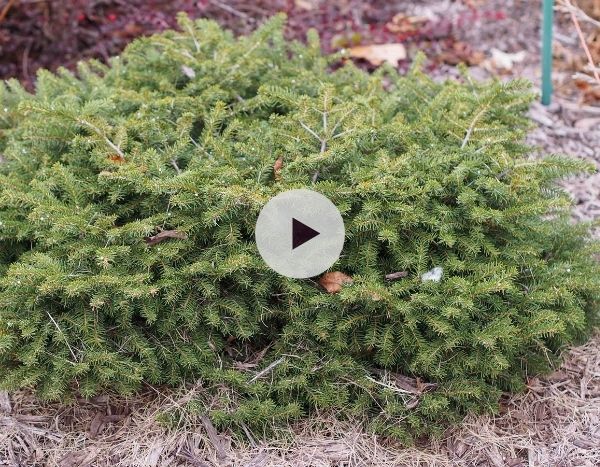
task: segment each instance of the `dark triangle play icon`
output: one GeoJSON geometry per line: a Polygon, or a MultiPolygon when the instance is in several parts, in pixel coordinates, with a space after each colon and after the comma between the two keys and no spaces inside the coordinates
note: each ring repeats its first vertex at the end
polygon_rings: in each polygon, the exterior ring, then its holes
{"type": "Polygon", "coordinates": [[[294,218],[292,218],[292,250],[302,245],[320,234],[321,233],[317,231],[308,226],[294,218]]]}

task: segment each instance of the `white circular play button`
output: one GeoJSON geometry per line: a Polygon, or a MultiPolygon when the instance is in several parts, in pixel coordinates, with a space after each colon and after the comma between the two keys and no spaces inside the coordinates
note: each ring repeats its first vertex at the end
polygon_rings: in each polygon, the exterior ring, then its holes
{"type": "Polygon", "coordinates": [[[339,257],[344,243],[345,233],[343,220],[338,210],[330,200],[321,194],[314,191],[303,189],[297,189],[281,193],[270,200],[260,212],[256,225],[256,241],[259,252],[267,265],[281,275],[293,278],[306,278],[315,276],[323,272],[333,265],[339,257]]]}

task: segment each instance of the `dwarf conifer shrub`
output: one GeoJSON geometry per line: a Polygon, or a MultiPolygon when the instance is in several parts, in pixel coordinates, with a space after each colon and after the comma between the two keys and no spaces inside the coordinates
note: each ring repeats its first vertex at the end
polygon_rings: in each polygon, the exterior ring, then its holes
{"type": "Polygon", "coordinates": [[[130,394],[144,383],[177,385],[191,381],[203,389],[191,408],[210,415],[217,426],[262,424],[301,417],[314,410],[334,410],[342,417],[367,417],[377,431],[405,438],[434,430],[470,411],[493,410],[502,391],[522,389],[526,376],[544,370],[565,345],[584,335],[597,311],[599,274],[586,228],[569,223],[569,198],[555,186],[557,178],[590,168],[575,160],[552,156],[539,160],[527,157],[531,149],[522,142],[529,123],[524,115],[531,98],[526,82],[476,84],[468,79],[435,83],[416,68],[405,78],[386,67],[370,75],[334,57],[322,57],[315,33],[309,36],[307,45],[286,42],[282,35],[282,18],[275,18],[251,36],[237,39],[212,22],[181,17],[181,30],[137,40],[107,66],[94,62],[81,64],[77,74],[40,72],[33,95],[12,81],[0,88],[0,256],[0,383],[3,388],[35,387],[43,398],[56,399],[76,391],[89,396],[108,389],[130,394]],[[326,194],[342,212],[348,233],[342,256],[333,269],[353,278],[337,293],[328,293],[315,280],[294,280],[277,275],[262,262],[254,242],[254,226],[261,207],[278,192],[305,187],[326,194]]]}

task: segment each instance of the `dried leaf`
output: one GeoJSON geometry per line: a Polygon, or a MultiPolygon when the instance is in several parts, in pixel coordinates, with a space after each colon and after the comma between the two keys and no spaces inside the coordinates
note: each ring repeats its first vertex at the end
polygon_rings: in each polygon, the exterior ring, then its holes
{"type": "Polygon", "coordinates": [[[461,41],[455,41],[450,49],[443,52],[438,56],[438,60],[451,65],[456,65],[460,63],[464,63],[470,66],[479,65],[485,60],[485,54],[482,52],[474,50],[469,44],[461,41]]]}
{"type": "Polygon", "coordinates": [[[114,34],[118,37],[122,38],[129,39],[136,37],[144,33],[144,27],[134,22],[128,22],[122,29],[115,32],[114,34]]]}
{"type": "Polygon", "coordinates": [[[274,175],[275,180],[281,180],[281,172],[283,165],[283,156],[280,156],[276,161],[273,167],[274,175]]]}
{"type": "Polygon", "coordinates": [[[164,230],[153,236],[145,238],[145,242],[150,246],[154,245],[163,241],[170,238],[175,239],[186,239],[189,237],[185,233],[174,230],[164,230]]]}
{"type": "Polygon", "coordinates": [[[420,403],[420,399],[418,397],[414,397],[411,399],[406,403],[405,402],[405,407],[408,409],[412,409],[416,408],[419,404],[420,403]]]}
{"type": "Polygon", "coordinates": [[[222,460],[227,458],[227,454],[223,445],[222,439],[219,435],[211,421],[206,415],[201,415],[200,419],[206,431],[210,441],[215,449],[216,453],[218,459],[222,460]]]}
{"type": "Polygon", "coordinates": [[[391,43],[387,44],[377,44],[352,47],[348,50],[351,57],[364,59],[376,66],[378,66],[385,62],[387,62],[394,66],[396,66],[399,60],[403,60],[407,58],[406,49],[402,43],[391,43]]]}
{"type": "Polygon", "coordinates": [[[329,272],[324,274],[319,280],[319,284],[329,293],[335,293],[339,292],[344,284],[351,284],[353,281],[351,277],[341,272],[337,271],[335,272],[329,272]]]}
{"type": "Polygon", "coordinates": [[[396,34],[413,34],[417,32],[422,26],[425,23],[429,20],[427,17],[421,16],[409,16],[403,13],[397,13],[392,19],[392,20],[385,25],[388,30],[396,34]]]}
{"type": "Polygon", "coordinates": [[[90,424],[89,431],[88,429],[89,436],[91,439],[95,439],[103,426],[105,422],[104,417],[101,412],[97,412],[90,424]]]}
{"type": "Polygon", "coordinates": [[[467,450],[468,446],[464,442],[459,439],[455,438],[450,438],[450,436],[447,440],[447,448],[449,452],[453,454],[455,458],[462,458],[467,450]]]}
{"type": "Polygon", "coordinates": [[[115,163],[120,164],[124,163],[125,162],[125,158],[124,157],[120,155],[115,153],[116,154],[112,154],[109,156],[109,160],[115,163]]]}
{"type": "Polygon", "coordinates": [[[385,275],[385,279],[389,281],[398,280],[396,279],[404,278],[408,276],[408,272],[406,271],[398,271],[400,272],[396,272],[385,275]]]}
{"type": "Polygon", "coordinates": [[[88,432],[91,439],[95,439],[102,428],[106,423],[111,423],[118,422],[123,420],[128,416],[125,414],[120,414],[104,415],[100,412],[97,412],[90,424],[88,432]]]}
{"type": "Polygon", "coordinates": [[[582,79],[578,79],[574,81],[575,85],[578,89],[582,91],[582,99],[583,103],[588,103],[592,104],[600,100],[600,86],[595,83],[588,82],[582,79]]]}

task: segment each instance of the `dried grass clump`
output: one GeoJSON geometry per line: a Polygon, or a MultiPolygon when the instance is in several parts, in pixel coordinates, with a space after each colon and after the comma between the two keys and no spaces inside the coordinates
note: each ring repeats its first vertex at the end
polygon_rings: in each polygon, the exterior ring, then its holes
{"type": "Polygon", "coordinates": [[[245,439],[217,433],[206,418],[194,423],[182,416],[179,428],[168,430],[156,421],[159,414],[181,408],[194,394],[194,390],[163,391],[153,388],[134,398],[104,396],[89,400],[78,400],[69,405],[43,404],[26,392],[0,397],[0,465],[80,467],[87,466],[232,466],[257,467],[376,466],[380,467],[461,466],[501,467],[534,466],[600,466],[600,334],[587,343],[570,351],[563,365],[546,378],[530,378],[527,393],[503,401],[500,416],[469,417],[462,426],[446,432],[445,439],[405,450],[394,443],[367,433],[360,423],[341,422],[325,414],[296,425],[292,430],[280,430],[268,443],[261,441],[261,434],[247,431],[245,439]]]}

